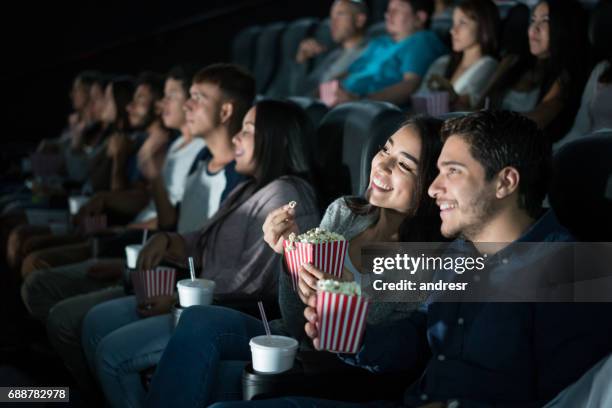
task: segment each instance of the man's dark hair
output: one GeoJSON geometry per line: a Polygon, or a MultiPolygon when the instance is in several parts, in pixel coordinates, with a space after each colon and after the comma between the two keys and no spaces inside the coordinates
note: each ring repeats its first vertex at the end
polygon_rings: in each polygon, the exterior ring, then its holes
{"type": "Polygon", "coordinates": [[[84,86],[88,89],[95,83],[101,80],[103,76],[101,72],[88,70],[86,71],[82,71],[77,74],[74,80],[75,82],[78,81],[84,86]]]}
{"type": "Polygon", "coordinates": [[[181,86],[188,97],[191,84],[194,74],[197,71],[190,66],[182,65],[178,65],[171,67],[166,78],[176,80],[181,82],[181,86]]]}
{"type": "Polygon", "coordinates": [[[429,28],[431,24],[431,20],[435,7],[434,0],[401,0],[411,5],[413,13],[417,13],[419,11],[424,11],[427,15],[427,19],[425,23],[425,28],[429,28]]]}
{"type": "Polygon", "coordinates": [[[136,82],[136,86],[144,85],[149,87],[155,101],[159,100],[163,98],[164,87],[165,77],[158,73],[147,71],[143,71],[145,72],[140,73],[138,77],[136,82]]]}
{"type": "Polygon", "coordinates": [[[233,112],[228,127],[228,131],[232,136],[238,132],[242,126],[242,121],[248,110],[252,106],[255,95],[255,80],[251,74],[245,69],[235,64],[217,63],[206,67],[197,73],[193,79],[193,83],[210,83],[216,85],[220,88],[224,102],[230,102],[233,106],[233,112]]]}
{"type": "Polygon", "coordinates": [[[485,168],[485,181],[491,181],[504,167],[514,167],[520,175],[519,188],[519,206],[525,210],[531,217],[537,218],[550,181],[552,152],[551,145],[535,122],[518,113],[509,111],[492,111],[488,110],[473,113],[463,117],[449,120],[444,124],[441,133],[443,141],[452,136],[458,136],[464,139],[470,146],[470,154],[485,168]]]}

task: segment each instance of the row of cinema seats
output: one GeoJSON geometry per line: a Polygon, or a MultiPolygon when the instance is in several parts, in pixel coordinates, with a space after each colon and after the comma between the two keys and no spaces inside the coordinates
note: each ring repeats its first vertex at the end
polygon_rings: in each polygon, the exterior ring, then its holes
{"type": "MultiPolygon", "coordinates": [[[[289,23],[277,22],[264,26],[255,25],[245,28],[234,37],[232,44],[232,61],[249,69],[256,78],[258,94],[274,97],[285,97],[296,94],[301,78],[290,75],[295,63],[295,56],[299,45],[302,40],[310,37],[314,38],[329,50],[335,47],[330,32],[329,19],[319,20],[315,18],[302,18],[289,23]]],[[[529,18],[529,12],[526,6],[509,2],[499,5],[502,17],[501,38],[502,49],[516,51],[516,43],[527,44],[527,29],[529,18]]],[[[453,22],[449,19],[436,22],[432,28],[445,42],[450,43],[449,30],[453,22]]],[[[386,33],[384,21],[372,23],[367,31],[367,38],[374,38],[386,33]]],[[[322,54],[310,61],[304,72],[310,72],[326,55],[322,54]]]]}
{"type": "MultiPolygon", "coordinates": [[[[342,194],[362,194],[368,186],[371,161],[378,149],[406,118],[405,114],[393,104],[365,100],[343,104],[330,110],[317,99],[303,97],[289,98],[301,106],[317,126],[317,133],[314,145],[318,164],[327,170],[325,197],[328,201],[342,194]],[[341,162],[337,161],[338,156],[342,158],[341,162]]],[[[555,153],[553,164],[553,180],[550,189],[548,202],[563,222],[580,241],[612,241],[612,160],[612,131],[601,131],[565,145],[555,153]]],[[[464,112],[450,112],[439,117],[444,120],[464,115],[464,112]]]]}

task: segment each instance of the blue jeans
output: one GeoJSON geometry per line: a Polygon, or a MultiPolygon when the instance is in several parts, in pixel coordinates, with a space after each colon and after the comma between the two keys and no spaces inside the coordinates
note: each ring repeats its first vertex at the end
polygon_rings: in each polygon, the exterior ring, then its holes
{"type": "Polygon", "coordinates": [[[168,314],[143,319],[136,313],[136,301],[134,295],[101,303],[90,310],[83,321],[82,344],[88,363],[95,374],[110,405],[114,407],[140,407],[145,397],[145,391],[141,383],[140,372],[156,365],[172,333],[172,316],[168,314]]]}
{"type": "Polygon", "coordinates": [[[251,359],[249,342],[251,338],[265,333],[261,321],[238,311],[218,306],[195,306],[185,310],[175,331],[164,352],[153,379],[146,401],[146,407],[202,407],[216,401],[241,399],[242,395],[241,379],[243,368],[251,359]]]}

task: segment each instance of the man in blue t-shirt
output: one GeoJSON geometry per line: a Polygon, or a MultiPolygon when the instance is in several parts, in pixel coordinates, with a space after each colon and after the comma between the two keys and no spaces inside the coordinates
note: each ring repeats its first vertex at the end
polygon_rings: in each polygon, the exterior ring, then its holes
{"type": "Polygon", "coordinates": [[[372,40],[360,58],[353,63],[349,68],[347,77],[341,82],[341,86],[337,93],[337,99],[339,103],[365,97],[369,99],[386,101],[401,105],[406,104],[413,92],[417,90],[430,64],[438,57],[447,53],[447,49],[434,32],[428,30],[433,9],[433,0],[390,0],[385,17],[386,29],[388,34],[372,40]]]}

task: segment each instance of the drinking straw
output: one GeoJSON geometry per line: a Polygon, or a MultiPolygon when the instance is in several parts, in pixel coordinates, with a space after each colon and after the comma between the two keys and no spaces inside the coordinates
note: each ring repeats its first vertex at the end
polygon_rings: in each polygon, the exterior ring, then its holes
{"type": "Polygon", "coordinates": [[[266,332],[267,336],[271,336],[271,333],[268,321],[267,319],[262,301],[258,301],[258,305],[263,324],[266,332]]]}
{"type": "Polygon", "coordinates": [[[195,269],[193,257],[189,257],[188,259],[190,271],[191,279],[193,281],[195,281],[196,277],[195,276],[195,269]]]}
{"type": "Polygon", "coordinates": [[[143,247],[146,243],[147,241],[148,232],[148,229],[145,229],[143,233],[142,243],[143,247]]]}

